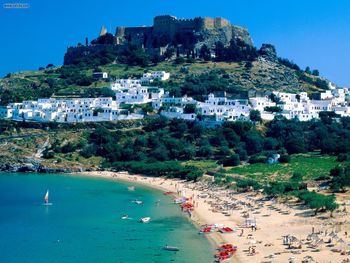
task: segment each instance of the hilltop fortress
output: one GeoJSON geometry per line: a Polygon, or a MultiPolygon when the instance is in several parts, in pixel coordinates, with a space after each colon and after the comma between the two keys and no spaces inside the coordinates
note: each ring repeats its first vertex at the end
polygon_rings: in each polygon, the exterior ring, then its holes
{"type": "Polygon", "coordinates": [[[199,47],[204,43],[212,47],[215,41],[222,41],[226,46],[232,38],[238,38],[250,45],[252,45],[252,41],[247,30],[241,27],[231,25],[229,21],[220,17],[215,18],[203,17],[197,17],[193,19],[179,19],[174,16],[166,15],[154,17],[153,26],[129,27],[117,27],[115,32],[116,44],[124,44],[127,42],[138,45],[142,45],[146,48],[158,48],[174,42],[185,45],[195,45],[199,43],[199,47]]]}
{"type": "Polygon", "coordinates": [[[215,18],[203,17],[198,17],[191,19],[179,19],[174,16],[166,15],[163,15],[154,17],[152,26],[126,27],[120,26],[116,27],[115,32],[107,32],[106,27],[101,28],[98,38],[89,43],[87,39],[85,45],[79,44],[77,46],[68,48],[64,60],[64,64],[75,64],[79,63],[89,56],[100,56],[106,49],[114,54],[118,54],[131,45],[146,50],[149,54],[162,56],[170,46],[175,48],[179,54],[198,53],[203,44],[212,49],[217,42],[221,42],[224,46],[228,46],[231,40],[239,40],[249,46],[253,46],[252,40],[247,30],[239,26],[232,25],[228,20],[220,17],[215,18]]]}

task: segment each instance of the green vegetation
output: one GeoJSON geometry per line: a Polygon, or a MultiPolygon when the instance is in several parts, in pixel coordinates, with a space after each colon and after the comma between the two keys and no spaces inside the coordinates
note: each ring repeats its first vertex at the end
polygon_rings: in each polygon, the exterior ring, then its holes
{"type": "MultiPolygon", "coordinates": [[[[246,91],[250,89],[264,90],[269,87],[283,91],[296,91],[305,90],[309,92],[320,90],[316,83],[318,78],[309,74],[303,81],[295,72],[288,73],[296,75],[293,82],[281,85],[278,79],[282,79],[287,69],[279,66],[272,72],[268,71],[259,61],[251,61],[246,62],[204,61],[197,59],[186,59],[179,63],[180,60],[173,60],[158,62],[145,62],[147,55],[132,48],[121,55],[119,63],[114,63],[115,56],[106,56],[99,54],[94,55],[95,62],[87,63],[84,56],[79,57],[82,61],[61,67],[54,67],[42,68],[41,70],[9,74],[6,78],[0,79],[0,105],[6,105],[11,102],[21,102],[25,100],[33,100],[44,97],[86,97],[111,95],[106,89],[110,84],[104,81],[92,79],[93,71],[106,71],[111,78],[141,77],[143,73],[148,71],[163,70],[170,72],[172,76],[170,81],[152,84],[162,86],[173,95],[180,96],[186,94],[191,95],[198,99],[203,100],[205,95],[211,92],[224,91],[238,95],[246,96],[246,91]],[[274,73],[274,78],[265,78],[274,73]],[[246,68],[248,62],[249,62],[249,73],[246,68]],[[129,52],[134,52],[133,56],[129,52]],[[296,90],[296,86],[301,87],[296,90]]],[[[107,50],[113,48],[107,45],[101,45],[106,47],[107,51],[100,50],[99,52],[115,52],[107,50]]],[[[297,74],[306,75],[302,72],[297,74]]]]}
{"type": "Polygon", "coordinates": [[[331,181],[331,186],[333,190],[338,191],[345,191],[346,188],[350,186],[350,164],[345,165],[347,166],[340,166],[340,165],[336,167],[330,171],[331,181]]]}
{"type": "Polygon", "coordinates": [[[304,201],[304,203],[310,207],[310,208],[315,210],[315,214],[316,216],[319,211],[330,211],[331,213],[336,209],[338,208],[338,204],[335,201],[335,197],[334,195],[330,195],[328,196],[317,193],[304,190],[305,191],[301,191],[297,194],[300,200],[304,201]]]}
{"type": "Polygon", "coordinates": [[[133,173],[146,175],[158,177],[161,176],[166,176],[170,178],[177,178],[189,180],[193,181],[197,181],[203,174],[197,167],[193,166],[181,165],[181,163],[174,161],[170,161],[166,162],[153,162],[149,163],[145,162],[116,162],[112,164],[112,168],[117,171],[124,171],[126,170],[133,173]]]}
{"type": "Polygon", "coordinates": [[[299,155],[292,155],[290,163],[282,163],[270,164],[258,163],[244,166],[236,167],[228,170],[228,172],[233,174],[242,175],[259,181],[282,180],[286,180],[290,178],[295,171],[300,173],[308,180],[312,179],[316,179],[322,176],[328,176],[330,170],[336,166],[337,166],[336,157],[334,156],[321,156],[314,154],[303,154],[299,155]]]}

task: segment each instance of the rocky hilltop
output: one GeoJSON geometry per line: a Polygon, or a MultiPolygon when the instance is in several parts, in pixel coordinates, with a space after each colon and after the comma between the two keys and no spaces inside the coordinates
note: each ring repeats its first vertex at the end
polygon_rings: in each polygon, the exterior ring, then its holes
{"type": "MultiPolygon", "coordinates": [[[[209,44],[210,47],[219,41],[226,45],[228,45],[232,39],[236,39],[238,38],[247,44],[252,46],[252,41],[247,30],[243,28],[233,25],[226,19],[219,17],[215,18],[205,17],[197,17],[193,19],[178,19],[176,16],[165,15],[161,16],[156,16],[153,21],[153,25],[146,27],[117,27],[115,35],[115,44],[127,44],[129,43],[147,48],[153,48],[164,47],[171,44],[182,45],[185,49],[190,47],[192,45],[199,47],[205,43],[209,44]]],[[[106,35],[107,31],[102,29],[100,33],[100,36],[106,35]]]]}
{"type": "Polygon", "coordinates": [[[249,47],[253,47],[253,42],[247,29],[236,25],[232,25],[229,21],[223,18],[197,17],[193,19],[179,19],[174,16],[166,15],[154,17],[153,26],[128,27],[118,26],[114,34],[108,33],[106,28],[102,27],[98,38],[90,42],[86,41],[85,46],[79,44],[78,46],[68,48],[64,61],[65,65],[74,64],[79,57],[98,53],[107,46],[111,50],[116,54],[123,52],[130,45],[137,48],[142,48],[152,55],[162,56],[170,48],[175,48],[178,54],[198,53],[204,44],[210,48],[214,48],[215,44],[220,42],[224,46],[228,46],[233,41],[238,41],[249,47]]]}

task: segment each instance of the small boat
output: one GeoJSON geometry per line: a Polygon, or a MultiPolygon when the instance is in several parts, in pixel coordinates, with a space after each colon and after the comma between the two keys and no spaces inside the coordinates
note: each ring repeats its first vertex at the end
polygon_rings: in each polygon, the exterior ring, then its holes
{"type": "Polygon", "coordinates": [[[44,198],[44,203],[41,205],[49,206],[53,204],[51,203],[49,203],[49,190],[47,190],[47,191],[44,198]]]}
{"type": "Polygon", "coordinates": [[[140,222],[142,223],[146,223],[150,221],[151,218],[149,217],[142,217],[144,218],[140,218],[140,222]]]}
{"type": "Polygon", "coordinates": [[[135,186],[129,186],[127,189],[130,191],[135,191],[135,186]]]}
{"type": "Polygon", "coordinates": [[[167,245],[163,247],[164,250],[171,251],[179,251],[180,249],[179,248],[174,246],[169,246],[167,245]]]}
{"type": "Polygon", "coordinates": [[[126,214],[122,216],[121,219],[126,220],[124,219],[129,219],[129,216],[126,214]]]}
{"type": "Polygon", "coordinates": [[[139,205],[143,204],[144,203],[140,200],[133,200],[132,202],[139,205]]]}

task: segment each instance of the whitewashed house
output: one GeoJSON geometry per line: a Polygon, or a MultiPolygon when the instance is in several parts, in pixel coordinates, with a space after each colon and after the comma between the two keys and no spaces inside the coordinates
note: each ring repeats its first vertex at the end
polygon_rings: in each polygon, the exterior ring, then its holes
{"type": "Polygon", "coordinates": [[[96,79],[108,79],[108,73],[106,72],[93,72],[93,78],[96,79]]]}
{"type": "Polygon", "coordinates": [[[0,118],[5,119],[7,119],[12,118],[12,114],[13,110],[10,106],[3,106],[1,107],[0,108],[0,118]]]}
{"type": "Polygon", "coordinates": [[[130,114],[125,110],[119,109],[119,105],[109,97],[105,98],[86,98],[64,99],[40,99],[37,101],[25,101],[22,103],[15,103],[8,105],[12,112],[11,118],[15,120],[23,120],[43,122],[48,122],[52,121],[59,122],[88,122],[109,121],[123,119],[139,119],[144,117],[136,114],[130,114]]]}
{"type": "Polygon", "coordinates": [[[250,98],[249,101],[251,105],[254,110],[258,110],[262,113],[264,112],[266,107],[275,107],[276,105],[276,103],[271,101],[268,97],[252,97],[254,98],[250,98]]]}
{"type": "Polygon", "coordinates": [[[116,79],[111,85],[111,89],[115,91],[120,90],[124,88],[130,88],[137,87],[141,86],[141,81],[138,79],[116,79]]]}
{"type": "Polygon", "coordinates": [[[142,86],[140,80],[126,79],[118,79],[111,85],[111,89],[116,92],[116,102],[120,104],[120,103],[129,104],[143,104],[151,102],[155,100],[159,100],[164,94],[164,89],[156,87],[142,86]]]}
{"type": "Polygon", "coordinates": [[[169,79],[170,77],[170,73],[163,71],[154,71],[156,72],[144,73],[140,81],[143,84],[147,84],[152,82],[157,79],[163,81],[165,81],[169,79]]]}
{"type": "Polygon", "coordinates": [[[215,97],[214,94],[209,94],[207,100],[203,103],[199,103],[198,106],[200,114],[204,116],[228,116],[227,119],[230,120],[234,120],[240,117],[245,117],[249,116],[251,108],[247,100],[232,100],[225,97],[215,97]]]}
{"type": "Polygon", "coordinates": [[[320,99],[323,100],[329,99],[333,99],[333,97],[332,90],[327,90],[325,91],[320,93],[320,99]]]}
{"type": "Polygon", "coordinates": [[[168,91],[167,93],[166,91],[165,95],[164,95],[158,99],[157,99],[152,102],[152,107],[155,109],[159,109],[163,106],[169,107],[172,106],[184,107],[188,104],[193,104],[197,105],[198,102],[191,97],[187,97],[186,95],[182,97],[178,97],[170,96],[168,91]]]}
{"type": "Polygon", "coordinates": [[[185,108],[173,106],[166,110],[162,110],[159,115],[169,118],[173,119],[172,118],[188,120],[193,121],[196,119],[196,114],[194,113],[184,113],[184,109],[185,108]]]}

